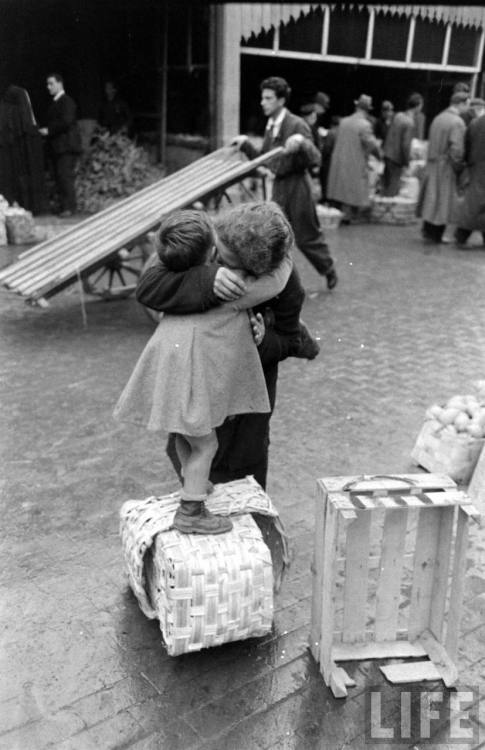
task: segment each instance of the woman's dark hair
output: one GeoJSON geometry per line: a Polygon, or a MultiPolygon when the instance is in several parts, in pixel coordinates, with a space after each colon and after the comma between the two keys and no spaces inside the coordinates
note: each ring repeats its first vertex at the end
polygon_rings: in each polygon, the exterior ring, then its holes
{"type": "Polygon", "coordinates": [[[203,211],[185,209],[172,212],[162,220],[157,238],[158,242],[157,254],[167,269],[174,271],[184,271],[191,267],[203,264],[206,260],[209,252],[214,244],[214,232],[209,218],[203,211]]]}
{"type": "Polygon", "coordinates": [[[286,80],[280,77],[269,77],[263,80],[260,85],[260,90],[266,89],[270,89],[274,91],[277,98],[284,98],[287,103],[289,99],[291,94],[291,89],[288,84],[286,80]]]}

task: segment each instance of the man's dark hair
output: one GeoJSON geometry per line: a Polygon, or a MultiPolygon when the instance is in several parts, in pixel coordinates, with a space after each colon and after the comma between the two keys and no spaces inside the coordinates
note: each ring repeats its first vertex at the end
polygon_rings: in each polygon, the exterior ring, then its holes
{"type": "Polygon", "coordinates": [[[460,81],[455,84],[453,88],[453,94],[456,93],[464,92],[466,93],[470,93],[470,87],[469,83],[464,81],[460,81]]]}
{"type": "Polygon", "coordinates": [[[291,89],[288,84],[286,80],[280,77],[272,76],[274,77],[269,77],[263,80],[260,85],[260,90],[266,89],[270,89],[274,91],[277,98],[284,98],[287,103],[289,99],[291,94],[291,89]]]}
{"type": "Polygon", "coordinates": [[[47,75],[47,78],[53,78],[62,84],[64,84],[64,79],[62,75],[56,72],[52,72],[47,75]]]}
{"type": "Polygon", "coordinates": [[[158,242],[157,252],[160,259],[167,269],[171,271],[184,271],[191,267],[204,264],[214,243],[214,234],[211,222],[208,216],[203,211],[185,209],[174,211],[162,220],[157,236],[158,242]]]}
{"type": "Polygon", "coordinates": [[[230,251],[236,255],[240,262],[240,267],[257,277],[270,272],[279,266],[283,259],[292,250],[295,241],[293,231],[281,208],[273,201],[254,201],[240,204],[220,215],[215,220],[216,230],[219,238],[230,251]]]}
{"type": "Polygon", "coordinates": [[[416,92],[414,92],[408,96],[406,103],[406,109],[411,109],[415,108],[424,103],[424,100],[422,95],[416,92]]]}

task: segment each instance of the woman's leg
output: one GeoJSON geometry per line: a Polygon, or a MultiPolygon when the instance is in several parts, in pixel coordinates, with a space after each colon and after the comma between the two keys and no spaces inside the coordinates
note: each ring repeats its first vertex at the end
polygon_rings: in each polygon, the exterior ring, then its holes
{"type": "Polygon", "coordinates": [[[181,504],[174,517],[174,525],[179,531],[187,533],[216,534],[230,531],[232,526],[230,519],[211,514],[206,508],[208,480],[211,464],[217,449],[217,439],[215,429],[207,435],[198,437],[188,436],[177,436],[177,451],[181,450],[179,456],[183,466],[184,487],[181,491],[181,504]]]}
{"type": "Polygon", "coordinates": [[[179,451],[179,441],[182,445],[182,452],[185,451],[184,462],[179,454],[182,463],[184,480],[184,490],[187,495],[203,495],[207,493],[207,484],[209,476],[211,464],[217,450],[217,437],[214,429],[207,435],[198,437],[188,436],[178,436],[177,447],[177,451],[179,451]]]}

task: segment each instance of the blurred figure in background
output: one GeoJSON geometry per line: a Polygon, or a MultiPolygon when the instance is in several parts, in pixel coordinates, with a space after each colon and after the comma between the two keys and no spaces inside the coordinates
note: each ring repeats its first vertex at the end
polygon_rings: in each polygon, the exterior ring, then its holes
{"type": "Polygon", "coordinates": [[[104,88],[105,98],[98,115],[98,121],[100,125],[108,130],[112,134],[120,132],[129,136],[131,132],[133,118],[131,111],[127,103],[120,97],[117,85],[113,80],[106,80],[104,88]]]}
{"type": "Polygon", "coordinates": [[[409,165],[411,153],[411,144],[415,129],[415,117],[423,108],[423,97],[418,93],[413,93],[408,98],[405,111],[396,113],[387,133],[383,148],[385,166],[382,181],[381,195],[390,197],[399,194],[401,173],[409,165]]]}
{"type": "Polygon", "coordinates": [[[461,115],[469,108],[469,96],[465,91],[452,94],[449,107],[434,118],[430,126],[426,168],[418,202],[416,215],[423,219],[422,236],[426,242],[441,243],[446,225],[453,222],[458,200],[457,185],[457,178],[464,167],[464,143],[466,127],[461,115]]]}
{"type": "Polygon", "coordinates": [[[474,113],[473,119],[467,129],[465,137],[465,159],[467,166],[467,179],[463,199],[459,208],[457,218],[457,227],[455,231],[455,238],[457,246],[461,249],[466,249],[468,238],[474,230],[480,230],[485,244],[485,100],[477,98],[470,101],[470,108],[474,113]]]}
{"type": "Polygon", "coordinates": [[[390,101],[386,100],[382,102],[380,115],[376,121],[374,129],[376,137],[380,140],[382,145],[384,143],[388,132],[391,126],[394,116],[394,104],[390,101]]]}
{"type": "Polygon", "coordinates": [[[326,132],[325,136],[321,138],[321,164],[319,174],[321,189],[321,198],[320,202],[323,204],[329,202],[327,191],[328,179],[332,154],[334,149],[341,117],[335,115],[331,117],[330,127],[326,132]]]}
{"type": "Polygon", "coordinates": [[[47,209],[45,185],[45,174],[42,138],[39,133],[28,92],[23,88],[10,84],[0,99],[0,192],[10,203],[17,202],[20,206],[38,215],[47,209]]]}
{"type": "Polygon", "coordinates": [[[369,95],[361,94],[358,100],[354,101],[356,111],[352,115],[342,118],[339,125],[330,164],[327,193],[329,198],[344,210],[343,224],[365,219],[370,210],[370,178],[368,166],[368,157],[372,154],[380,160],[380,149],[379,144],[373,133],[371,124],[368,118],[369,113],[372,109],[372,99],[369,95]]]}

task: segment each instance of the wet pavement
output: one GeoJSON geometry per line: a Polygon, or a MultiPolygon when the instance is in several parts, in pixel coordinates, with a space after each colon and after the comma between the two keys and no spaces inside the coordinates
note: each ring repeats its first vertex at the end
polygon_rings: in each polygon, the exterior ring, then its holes
{"type": "MultiPolygon", "coordinates": [[[[315,487],[318,476],[415,472],[409,456],[428,405],[471,390],[472,381],[485,376],[485,250],[459,251],[450,246],[423,247],[417,227],[346,226],[328,235],[341,281],[336,289],[306,300],[304,320],[321,338],[322,352],[315,361],[289,360],[281,366],[277,407],[273,420],[268,489],[291,539],[293,563],[276,601],[272,635],[175,658],[165,655],[157,622],[145,619],[127,585],[118,535],[118,511],[124,500],[173,491],[178,484],[160,443],[152,434],[113,423],[111,410],[153,328],[133,299],[111,302],[83,297],[76,284],[53,298],[47,310],[32,308],[4,290],[0,291],[2,346],[2,480],[0,749],[5,750],[108,750],[112,748],[182,750],[296,750],[352,748],[485,748],[485,699],[476,693],[470,713],[473,738],[452,744],[446,710],[432,724],[431,740],[366,739],[369,686],[383,687],[383,725],[400,713],[400,690],[385,683],[376,662],[355,662],[347,666],[356,683],[345,700],[331,697],[308,650],[315,487]]],[[[485,677],[485,530],[473,527],[468,551],[464,614],[460,642],[460,685],[480,689],[485,677]]],[[[307,290],[318,289],[318,278],[300,254],[297,259],[307,290]]],[[[438,691],[446,708],[451,693],[435,682],[425,688],[438,691]]],[[[17,251],[0,249],[5,264],[17,251]]]]}

